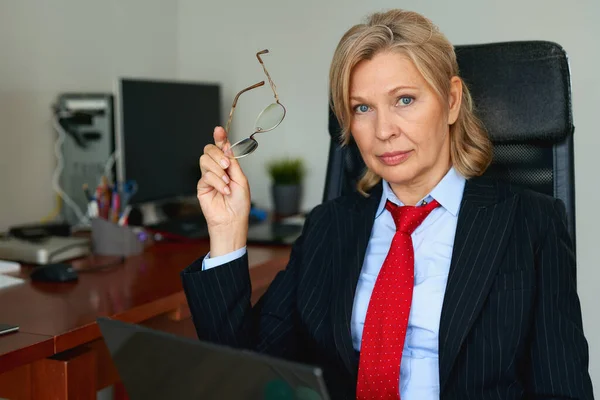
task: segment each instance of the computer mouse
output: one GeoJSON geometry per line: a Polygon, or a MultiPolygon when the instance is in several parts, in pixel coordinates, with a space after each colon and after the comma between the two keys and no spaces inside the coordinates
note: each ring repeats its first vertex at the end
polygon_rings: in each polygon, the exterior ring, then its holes
{"type": "Polygon", "coordinates": [[[70,282],[78,280],[78,275],[72,265],[63,263],[57,263],[37,267],[31,272],[30,277],[32,281],[43,282],[70,282]]]}

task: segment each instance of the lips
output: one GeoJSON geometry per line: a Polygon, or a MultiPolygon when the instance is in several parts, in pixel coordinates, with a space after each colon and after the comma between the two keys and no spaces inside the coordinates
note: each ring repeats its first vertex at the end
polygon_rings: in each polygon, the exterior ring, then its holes
{"type": "Polygon", "coordinates": [[[407,160],[412,154],[412,150],[408,151],[402,151],[388,152],[378,156],[381,161],[388,166],[392,166],[400,164],[407,160]]]}

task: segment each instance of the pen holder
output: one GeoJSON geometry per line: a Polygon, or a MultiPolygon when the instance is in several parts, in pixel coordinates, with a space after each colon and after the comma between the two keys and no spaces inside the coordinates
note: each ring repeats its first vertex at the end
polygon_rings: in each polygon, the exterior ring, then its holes
{"type": "Polygon", "coordinates": [[[100,218],[95,218],[91,220],[92,246],[92,250],[94,254],[103,255],[109,255],[128,256],[142,253],[144,249],[144,243],[139,239],[137,234],[128,226],[121,226],[100,218]]]}

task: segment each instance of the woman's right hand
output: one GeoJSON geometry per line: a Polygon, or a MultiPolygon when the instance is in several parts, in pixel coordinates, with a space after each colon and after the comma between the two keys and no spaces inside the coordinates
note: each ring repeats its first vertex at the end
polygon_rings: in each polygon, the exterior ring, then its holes
{"type": "Polygon", "coordinates": [[[197,195],[202,211],[207,223],[210,239],[210,256],[214,257],[226,254],[241,248],[246,245],[250,207],[250,192],[247,180],[237,160],[230,156],[230,145],[225,130],[221,127],[216,127],[213,134],[215,144],[210,144],[206,146],[199,162],[202,176],[197,185],[197,195]]]}

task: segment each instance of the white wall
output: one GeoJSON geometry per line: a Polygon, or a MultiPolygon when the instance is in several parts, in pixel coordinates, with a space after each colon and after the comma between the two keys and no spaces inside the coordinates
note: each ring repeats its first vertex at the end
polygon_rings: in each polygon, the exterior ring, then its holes
{"type": "Polygon", "coordinates": [[[117,76],[153,76],[173,78],[176,74],[177,10],[176,3],[159,0],[98,1],[88,0],[1,0],[0,8],[0,231],[13,224],[39,221],[53,210],[56,201],[51,188],[51,177],[55,162],[52,148],[55,136],[50,125],[50,105],[61,91],[90,91],[113,92],[117,76]]]}
{"type": "MultiPolygon", "coordinates": [[[[596,308],[600,271],[597,260],[597,228],[600,224],[600,214],[595,204],[600,196],[600,182],[595,165],[600,142],[597,116],[600,105],[600,80],[597,72],[600,61],[600,47],[597,42],[600,35],[600,3],[596,0],[576,0],[569,2],[554,0],[509,0],[498,2],[475,0],[464,0],[460,2],[376,0],[365,2],[341,0],[284,2],[271,0],[204,2],[192,0],[179,0],[179,73],[182,78],[218,80],[224,83],[224,113],[228,112],[232,98],[237,91],[264,78],[254,54],[258,49],[269,48],[272,54],[264,59],[279,90],[281,101],[288,107],[288,115],[278,130],[261,135],[258,152],[242,161],[249,179],[254,200],[261,205],[270,206],[269,181],[264,168],[265,161],[279,155],[300,155],[306,159],[310,168],[303,205],[306,210],[320,202],[323,188],[328,145],[327,126],[327,74],[334,48],[344,31],[372,11],[394,7],[404,7],[423,13],[434,21],[453,43],[459,44],[514,40],[541,39],[559,42],[569,54],[572,72],[574,118],[576,127],[576,149],[577,231],[580,293],[583,311],[585,332],[590,344],[591,358],[590,369],[593,381],[600,381],[600,316],[596,308]]],[[[256,112],[269,101],[269,90],[260,88],[261,93],[250,94],[240,100],[231,134],[237,139],[250,132],[256,112]]]]}

